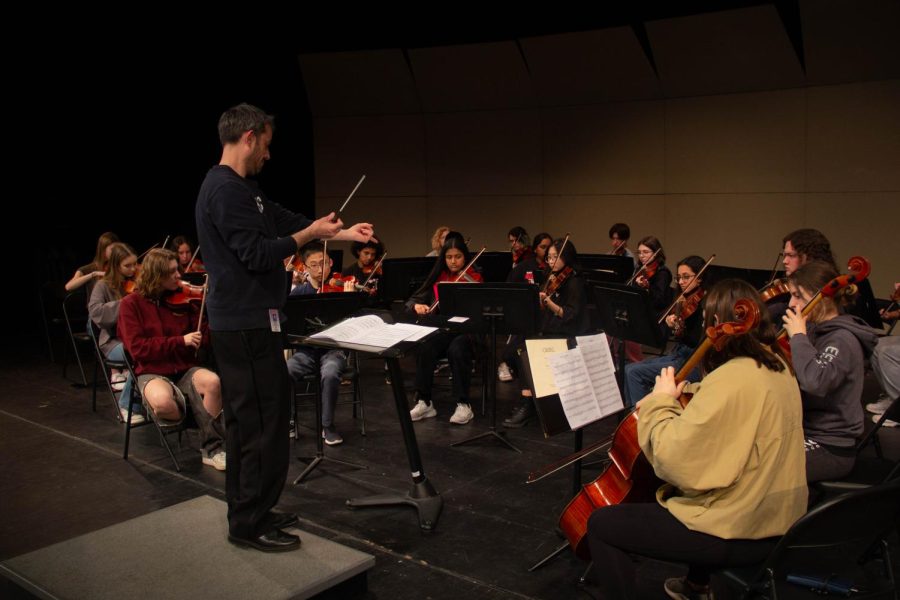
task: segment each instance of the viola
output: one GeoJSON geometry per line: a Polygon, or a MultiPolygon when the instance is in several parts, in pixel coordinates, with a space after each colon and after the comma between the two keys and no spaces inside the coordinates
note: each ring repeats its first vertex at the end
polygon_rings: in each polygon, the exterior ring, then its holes
{"type": "Polygon", "coordinates": [[[124,295],[128,295],[134,292],[136,288],[136,283],[134,278],[130,279],[124,280],[123,287],[124,295]]]}
{"type": "MultiPolygon", "coordinates": [[[[588,519],[593,511],[601,507],[624,503],[645,502],[655,502],[655,490],[663,483],[656,476],[652,467],[642,452],[638,440],[637,428],[639,417],[637,409],[624,418],[615,431],[609,451],[610,464],[598,478],[586,485],[565,508],[559,519],[559,525],[576,555],[585,560],[591,558],[586,538],[588,519]]],[[[683,382],[711,347],[721,350],[726,340],[732,336],[746,334],[757,326],[759,319],[759,309],[753,300],[742,298],[734,306],[735,320],[707,328],[707,337],[676,375],[676,383],[683,382]]],[[[584,448],[575,460],[593,452],[597,448],[584,448]]],[[[680,400],[684,407],[690,401],[683,393],[680,400]]],[[[540,478],[529,477],[530,482],[540,478]]],[[[594,446],[605,445],[604,441],[594,446]]]]}
{"type": "Polygon", "coordinates": [[[637,283],[642,287],[649,287],[649,280],[655,275],[657,270],[660,266],[656,260],[656,257],[662,249],[661,247],[651,255],[649,260],[638,268],[632,276],[626,283],[626,285],[632,285],[642,276],[645,278],[644,283],[637,283]]]}
{"type": "Polygon", "coordinates": [[[184,273],[206,273],[204,264],[201,260],[197,259],[193,259],[185,268],[184,273]]]}
{"type": "MultiPolygon", "coordinates": [[[[848,260],[848,273],[834,278],[818,291],[802,310],[801,315],[806,316],[816,307],[823,297],[834,298],[840,295],[852,295],[856,293],[856,284],[865,280],[871,272],[871,264],[864,256],[854,256],[848,260]]],[[[782,328],[778,334],[776,342],[784,352],[787,358],[791,358],[790,344],[786,329],[782,328]]]]}
{"type": "Polygon", "coordinates": [[[790,293],[787,284],[787,279],[779,278],[771,282],[759,290],[760,297],[764,304],[790,293]]]}

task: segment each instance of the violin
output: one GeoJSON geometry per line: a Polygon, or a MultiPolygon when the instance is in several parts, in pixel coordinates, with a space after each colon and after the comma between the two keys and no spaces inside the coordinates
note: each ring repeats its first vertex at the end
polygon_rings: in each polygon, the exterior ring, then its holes
{"type": "Polygon", "coordinates": [[[331,275],[327,281],[321,285],[317,293],[351,292],[355,292],[356,278],[351,275],[343,276],[336,273],[331,275]]]}
{"type": "Polygon", "coordinates": [[[165,295],[163,299],[166,305],[180,307],[192,303],[202,303],[206,289],[205,285],[193,285],[182,281],[179,288],[170,294],[165,295]]]}
{"type": "Polygon", "coordinates": [[[685,323],[696,311],[705,295],[703,288],[698,287],[695,291],[679,300],[675,310],[675,325],[672,329],[675,337],[682,337],[684,333],[685,323]]]}
{"type": "Polygon", "coordinates": [[[790,293],[789,289],[787,285],[787,280],[783,278],[779,278],[774,280],[759,290],[760,297],[763,303],[767,303],[790,293]]]}
{"type": "Polygon", "coordinates": [[[655,259],[662,249],[661,247],[653,253],[648,261],[639,267],[625,285],[632,285],[643,275],[645,283],[637,283],[643,288],[649,287],[649,281],[656,273],[659,267],[658,261],[655,259]]]}
{"type": "MultiPolygon", "coordinates": [[[[568,265],[558,272],[551,273],[548,279],[548,283],[544,291],[547,298],[554,297],[565,282],[575,273],[573,268],[568,265]]],[[[541,309],[545,308],[545,304],[541,302],[541,309]]]]}
{"type": "MultiPolygon", "coordinates": [[[[586,485],[565,508],[559,519],[559,525],[576,555],[585,560],[590,559],[590,552],[586,538],[588,519],[593,511],[604,506],[626,503],[655,501],[655,491],[662,482],[657,478],[651,465],[642,452],[638,440],[638,410],[633,410],[617,427],[608,453],[611,463],[598,478],[586,485]]],[[[722,349],[726,340],[733,336],[746,334],[755,328],[759,321],[759,308],[753,300],[743,298],[736,301],[734,308],[735,320],[706,328],[707,337],[679,371],[675,378],[676,384],[684,381],[710,348],[722,349]]],[[[606,444],[604,440],[565,459],[569,465],[606,444]]],[[[684,407],[691,400],[683,395],[678,399],[684,407]]],[[[529,483],[542,477],[529,476],[529,483]]],[[[561,468],[554,465],[552,472],[561,468]]]]}
{"type": "MultiPolygon", "coordinates": [[[[864,256],[854,256],[848,260],[848,274],[840,275],[829,282],[822,288],[815,295],[802,310],[801,314],[806,317],[819,303],[823,297],[834,298],[840,295],[852,295],[856,293],[856,284],[865,280],[871,272],[871,264],[864,256]]],[[[788,360],[792,357],[789,339],[786,328],[782,328],[777,335],[776,342],[784,352],[788,360]]]]}
{"type": "Polygon", "coordinates": [[[486,250],[486,246],[483,246],[481,249],[463,269],[462,269],[454,279],[450,280],[446,279],[451,276],[445,271],[442,272],[434,286],[434,290],[435,302],[427,309],[426,314],[434,312],[439,305],[439,301],[438,297],[437,288],[438,283],[480,283],[484,281],[479,273],[470,270],[474,265],[477,260],[486,250]]]}

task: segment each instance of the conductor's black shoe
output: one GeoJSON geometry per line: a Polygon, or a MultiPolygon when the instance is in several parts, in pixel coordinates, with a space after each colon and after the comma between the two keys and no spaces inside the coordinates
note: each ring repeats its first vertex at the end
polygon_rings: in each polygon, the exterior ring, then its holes
{"type": "Polygon", "coordinates": [[[522,427],[530,421],[535,415],[535,410],[531,403],[521,405],[510,417],[508,417],[502,422],[503,426],[509,428],[518,428],[522,427]]]}
{"type": "Polygon", "coordinates": [[[298,536],[286,533],[278,529],[274,529],[251,539],[242,538],[229,534],[228,539],[230,542],[238,546],[249,547],[266,552],[279,552],[295,550],[299,548],[301,544],[300,538],[298,536]]]}
{"type": "Polygon", "coordinates": [[[283,513],[281,512],[269,511],[269,525],[274,529],[282,529],[297,526],[299,522],[298,516],[294,513],[288,512],[283,513]]]}

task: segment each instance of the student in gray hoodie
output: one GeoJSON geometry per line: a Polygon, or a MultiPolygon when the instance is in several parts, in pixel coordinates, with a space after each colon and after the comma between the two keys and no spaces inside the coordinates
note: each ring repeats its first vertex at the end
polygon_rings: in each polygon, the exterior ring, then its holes
{"type": "Polygon", "coordinates": [[[852,471],[855,461],[855,442],[863,433],[864,417],[861,404],[864,379],[864,359],[871,354],[880,333],[855,316],[843,314],[839,298],[823,297],[817,306],[805,317],[800,313],[819,290],[839,274],[832,266],[819,260],[801,266],[788,277],[788,284],[791,294],[789,309],[783,318],[790,341],[793,367],[802,393],[804,434],[806,445],[807,480],[811,482],[844,477],[852,471]]]}

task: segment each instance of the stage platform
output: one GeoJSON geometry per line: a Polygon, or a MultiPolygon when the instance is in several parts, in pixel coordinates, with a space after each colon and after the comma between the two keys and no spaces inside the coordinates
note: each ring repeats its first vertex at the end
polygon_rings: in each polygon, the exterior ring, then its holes
{"type": "Polygon", "coordinates": [[[317,595],[350,598],[366,593],[366,572],[376,564],[374,557],[303,531],[299,532],[302,542],[301,548],[292,552],[268,553],[234,546],[227,541],[226,503],[208,496],[202,496],[160,510],[7,560],[0,564],[0,574],[31,594],[46,599],[69,598],[73,599],[172,598],[261,599],[306,599],[317,595]]]}

